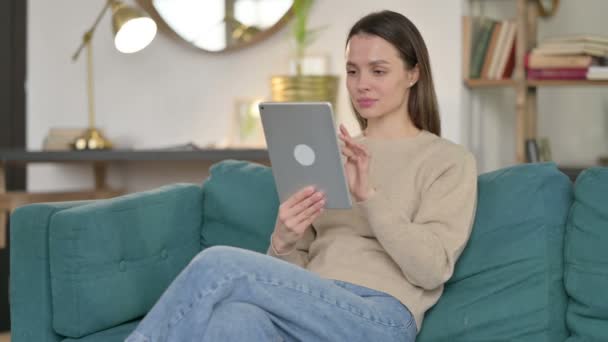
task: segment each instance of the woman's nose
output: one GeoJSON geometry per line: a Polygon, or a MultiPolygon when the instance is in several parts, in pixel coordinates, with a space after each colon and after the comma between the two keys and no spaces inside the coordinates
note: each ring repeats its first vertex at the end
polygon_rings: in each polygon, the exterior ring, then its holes
{"type": "Polygon", "coordinates": [[[363,74],[360,74],[357,84],[357,90],[363,92],[361,91],[365,91],[369,90],[370,86],[369,77],[363,74]]]}

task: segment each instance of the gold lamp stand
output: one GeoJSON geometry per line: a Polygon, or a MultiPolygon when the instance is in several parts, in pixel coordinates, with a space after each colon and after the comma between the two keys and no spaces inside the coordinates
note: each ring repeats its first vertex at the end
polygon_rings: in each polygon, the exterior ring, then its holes
{"type": "Polygon", "coordinates": [[[120,52],[127,53],[131,53],[136,52],[144,48],[153,40],[157,30],[155,22],[147,16],[141,11],[126,5],[118,0],[107,0],[104,7],[97,17],[93,25],[83,36],[82,42],[72,59],[75,63],[84,47],[86,47],[87,59],[87,85],[88,107],[88,128],[80,137],[76,138],[72,144],[72,148],[76,150],[96,150],[111,149],[113,145],[102,133],[95,125],[94,79],[93,74],[93,63],[92,40],[94,32],[106,11],[111,7],[112,9],[112,20],[114,35],[114,42],[116,47],[120,52]],[[130,25],[124,25],[129,21],[130,25]]]}
{"type": "MultiPolygon", "coordinates": [[[[100,130],[95,127],[94,79],[93,78],[93,56],[91,40],[92,38],[92,29],[83,36],[83,43],[86,47],[87,57],[87,84],[88,106],[88,118],[89,124],[87,130],[73,142],[73,148],[77,150],[92,150],[111,149],[113,145],[109,140],[105,138],[100,130]]],[[[74,60],[79,56],[76,54],[74,60]]]]}

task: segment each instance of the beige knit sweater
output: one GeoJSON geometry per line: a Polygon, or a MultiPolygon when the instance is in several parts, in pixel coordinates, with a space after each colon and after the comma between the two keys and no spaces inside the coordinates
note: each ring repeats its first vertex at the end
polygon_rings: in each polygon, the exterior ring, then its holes
{"type": "Polygon", "coordinates": [[[477,195],[477,172],[474,157],[462,147],[423,130],[417,137],[393,140],[384,140],[361,137],[357,140],[368,147],[371,153],[370,180],[376,191],[374,196],[363,202],[354,203],[351,210],[326,210],[314,223],[291,253],[279,255],[270,246],[268,254],[303,267],[325,278],[345,281],[388,293],[402,302],[413,313],[419,332],[426,311],[436,303],[443,291],[443,285],[453,274],[454,266],[469,238],[473,221],[477,195]]]}

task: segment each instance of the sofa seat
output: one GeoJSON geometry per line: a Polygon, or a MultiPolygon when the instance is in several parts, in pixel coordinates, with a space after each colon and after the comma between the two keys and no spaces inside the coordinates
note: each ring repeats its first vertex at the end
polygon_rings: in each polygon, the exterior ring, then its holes
{"type": "Polygon", "coordinates": [[[70,338],[62,340],[62,342],[123,342],[130,333],[136,328],[139,321],[136,321],[124,324],[93,334],[77,339],[72,339],[70,338]]]}

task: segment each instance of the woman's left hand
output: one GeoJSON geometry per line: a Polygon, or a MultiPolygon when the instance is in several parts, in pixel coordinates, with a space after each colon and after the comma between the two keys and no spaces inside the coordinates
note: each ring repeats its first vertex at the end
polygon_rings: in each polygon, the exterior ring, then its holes
{"type": "Polygon", "coordinates": [[[345,144],[342,147],[342,153],[346,158],[345,165],[345,171],[350,191],[357,202],[364,201],[374,193],[374,189],[369,185],[369,175],[371,156],[367,148],[363,145],[357,143],[353,140],[345,126],[341,124],[340,127],[339,139],[345,144]]]}

